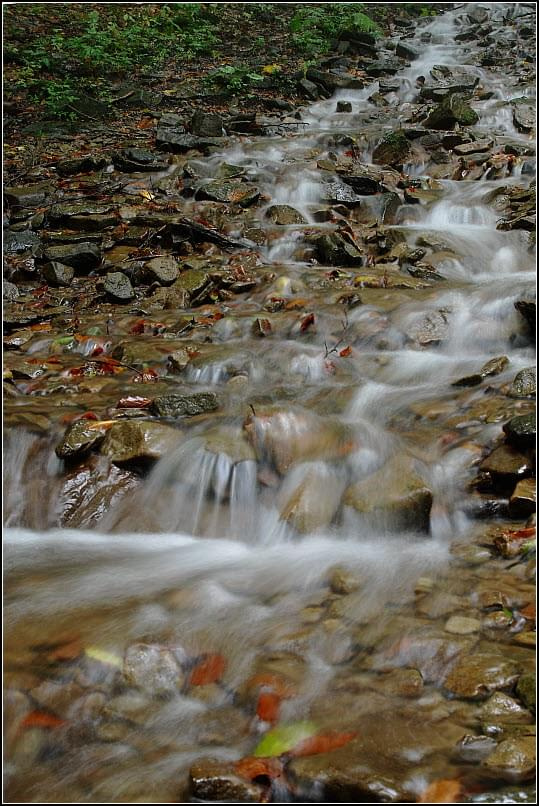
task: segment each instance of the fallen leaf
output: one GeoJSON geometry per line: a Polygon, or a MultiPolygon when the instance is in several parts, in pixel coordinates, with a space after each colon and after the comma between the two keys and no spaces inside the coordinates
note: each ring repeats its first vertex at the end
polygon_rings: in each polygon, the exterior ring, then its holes
{"type": "Polygon", "coordinates": [[[216,682],[222,678],[227,664],[226,660],[221,654],[207,654],[202,659],[195,667],[191,673],[189,681],[191,685],[196,686],[207,685],[216,682]]]}
{"type": "Polygon", "coordinates": [[[123,665],[123,659],[119,656],[101,648],[96,646],[89,646],[85,648],[85,655],[89,658],[104,664],[114,666],[121,668],[123,665]]]}
{"type": "Polygon", "coordinates": [[[304,333],[309,327],[315,323],[315,318],[314,313],[310,313],[301,321],[300,330],[301,333],[304,333]]]}
{"type": "Polygon", "coordinates": [[[316,732],[316,727],[314,723],[305,721],[280,726],[273,729],[266,733],[257,746],[254,752],[256,758],[265,758],[279,756],[290,751],[301,742],[313,736],[316,732]]]}
{"type": "Polygon", "coordinates": [[[35,710],[27,715],[21,723],[21,727],[25,728],[40,727],[38,728],[55,729],[64,725],[65,721],[52,714],[43,711],[35,710]]]}
{"type": "Polygon", "coordinates": [[[294,757],[300,757],[329,752],[345,745],[357,736],[357,732],[345,732],[341,733],[335,731],[325,734],[318,734],[302,741],[289,752],[294,757]]]}
{"type": "Polygon", "coordinates": [[[523,607],[519,612],[525,619],[535,621],[536,619],[536,603],[532,602],[523,607]]]}
{"type": "Polygon", "coordinates": [[[282,699],[279,695],[273,692],[263,692],[259,695],[258,699],[256,711],[257,716],[262,720],[269,723],[274,724],[278,721],[282,699]]]}
{"type": "Polygon", "coordinates": [[[149,407],[152,403],[152,399],[144,397],[138,396],[126,396],[128,397],[121,398],[116,405],[116,408],[145,408],[149,407]]]}
{"type": "Polygon", "coordinates": [[[431,783],[426,789],[418,800],[419,803],[455,803],[461,801],[462,791],[462,787],[460,781],[456,779],[441,779],[431,783]]]}
{"type": "Polygon", "coordinates": [[[64,644],[52,650],[48,655],[48,659],[53,662],[66,662],[74,660],[78,658],[82,651],[82,646],[80,640],[77,639],[64,644]]]}
{"type": "Polygon", "coordinates": [[[351,346],[347,346],[347,347],[340,351],[339,354],[340,357],[347,357],[351,355],[352,351],[352,350],[351,346]]]}

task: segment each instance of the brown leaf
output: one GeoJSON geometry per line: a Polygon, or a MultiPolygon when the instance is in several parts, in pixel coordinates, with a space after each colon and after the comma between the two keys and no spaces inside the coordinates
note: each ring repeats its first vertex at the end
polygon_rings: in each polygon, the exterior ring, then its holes
{"type": "Polygon", "coordinates": [[[329,752],[345,745],[357,736],[357,732],[341,732],[333,731],[326,734],[318,734],[308,738],[299,743],[289,754],[294,757],[300,757],[329,752]]]}
{"type": "Polygon", "coordinates": [[[461,801],[462,791],[462,785],[458,779],[441,779],[431,783],[421,795],[417,802],[420,803],[455,803],[461,801]]]}
{"type": "Polygon", "coordinates": [[[207,685],[219,681],[223,675],[227,664],[226,659],[221,655],[216,653],[212,653],[204,656],[191,672],[189,683],[193,686],[207,685]]]}

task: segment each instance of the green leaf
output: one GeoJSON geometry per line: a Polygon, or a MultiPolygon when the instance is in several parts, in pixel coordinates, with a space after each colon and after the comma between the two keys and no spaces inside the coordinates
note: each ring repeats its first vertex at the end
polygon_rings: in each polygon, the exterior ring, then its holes
{"type": "Polygon", "coordinates": [[[257,746],[254,752],[254,757],[272,757],[279,756],[291,750],[295,747],[302,741],[314,735],[317,731],[317,726],[312,722],[304,721],[279,726],[266,733],[257,746]]]}

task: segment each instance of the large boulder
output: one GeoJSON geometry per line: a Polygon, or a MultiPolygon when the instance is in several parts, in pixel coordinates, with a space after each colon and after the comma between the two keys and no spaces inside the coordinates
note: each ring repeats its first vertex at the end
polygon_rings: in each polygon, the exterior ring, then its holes
{"type": "Polygon", "coordinates": [[[394,166],[401,165],[406,161],[410,154],[410,144],[403,132],[397,130],[388,133],[380,140],[374,149],[372,159],[375,164],[389,165],[394,166]]]}
{"type": "Polygon", "coordinates": [[[466,95],[459,93],[452,93],[448,95],[433,109],[424,122],[425,127],[437,129],[452,129],[457,123],[464,126],[474,125],[479,121],[479,117],[469,104],[466,95]]]}
{"type": "Polygon", "coordinates": [[[109,457],[112,462],[119,465],[130,463],[145,463],[159,459],[172,450],[181,442],[182,435],[179,430],[158,422],[143,420],[128,420],[115,422],[109,429],[101,446],[101,453],[109,457]]]}
{"type": "Polygon", "coordinates": [[[397,455],[386,463],[380,470],[363,480],[349,487],[345,493],[343,503],[365,516],[374,524],[380,526],[386,524],[395,528],[428,531],[433,497],[430,489],[420,474],[417,463],[411,456],[397,455]]]}

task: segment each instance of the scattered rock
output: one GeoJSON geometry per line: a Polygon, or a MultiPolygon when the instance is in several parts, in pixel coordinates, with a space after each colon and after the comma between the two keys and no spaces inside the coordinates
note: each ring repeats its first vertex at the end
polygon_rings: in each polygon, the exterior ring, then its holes
{"type": "Polygon", "coordinates": [[[56,455],[62,459],[68,459],[79,458],[101,443],[107,434],[107,426],[101,425],[95,422],[86,420],[79,420],[69,426],[62,439],[55,449],[56,455]]]}
{"type": "Polygon", "coordinates": [[[536,372],[535,367],[528,367],[518,372],[513,381],[509,393],[511,397],[518,398],[523,398],[532,396],[536,394],[536,372]]]}
{"type": "Polygon", "coordinates": [[[517,695],[527,708],[531,711],[535,713],[536,705],[536,676],[534,672],[529,674],[525,674],[520,677],[517,684],[516,691],[517,695]]]}
{"type": "Polygon", "coordinates": [[[297,224],[305,224],[306,221],[302,214],[292,207],[288,205],[271,205],[266,212],[266,216],[275,224],[283,226],[297,224]]]}
{"type": "Polygon", "coordinates": [[[461,655],[445,679],[444,687],[449,694],[464,699],[485,699],[493,691],[510,688],[518,680],[519,668],[513,661],[503,659],[502,655],[486,654],[469,654],[461,655]]]}
{"type": "Polygon", "coordinates": [[[333,474],[316,469],[309,471],[289,496],[281,510],[281,519],[285,521],[300,533],[305,534],[329,525],[339,507],[342,484],[333,474]]]}
{"type": "Polygon", "coordinates": [[[376,164],[395,166],[401,165],[407,160],[410,155],[410,145],[408,140],[402,132],[397,130],[387,133],[376,146],[373,152],[372,161],[376,164]]]}
{"type": "Polygon", "coordinates": [[[120,465],[131,462],[145,462],[158,460],[178,446],[182,438],[181,432],[176,429],[161,423],[144,420],[130,420],[128,421],[119,421],[111,426],[101,446],[101,453],[109,457],[112,462],[120,465]]]}
{"type": "Polygon", "coordinates": [[[103,285],[103,288],[106,293],[114,302],[121,303],[126,303],[135,298],[135,292],[129,279],[123,272],[111,272],[106,275],[103,285]]]}
{"type": "Polygon", "coordinates": [[[186,416],[193,416],[213,411],[219,407],[219,402],[217,396],[213,393],[199,393],[191,395],[182,395],[172,394],[155,398],[152,403],[151,409],[153,413],[161,417],[174,418],[186,416]]]}
{"type": "Polygon", "coordinates": [[[474,386],[480,384],[485,378],[499,374],[505,370],[509,363],[509,359],[505,356],[501,356],[490,360],[483,365],[479,372],[472,375],[464,377],[452,383],[452,386],[474,386]]]}
{"type": "Polygon", "coordinates": [[[233,763],[209,758],[199,760],[191,766],[189,775],[191,796],[206,802],[213,801],[235,803],[255,803],[262,802],[263,790],[261,786],[250,782],[236,774],[233,763]]]}
{"type": "Polygon", "coordinates": [[[523,736],[518,738],[510,738],[503,741],[496,748],[485,760],[482,765],[486,771],[500,778],[510,781],[525,781],[533,779],[535,775],[536,759],[536,741],[535,736],[523,736]]]}
{"type": "Polygon", "coordinates": [[[510,517],[519,519],[527,517],[536,511],[536,480],[531,478],[529,479],[524,479],[518,482],[511,496],[509,503],[509,513],[510,517]]]}
{"type": "Polygon", "coordinates": [[[51,261],[43,266],[41,271],[44,278],[50,285],[58,287],[69,286],[74,278],[75,271],[71,266],[67,266],[61,263],[55,261],[51,261]]]}
{"type": "Polygon", "coordinates": [[[507,440],[511,445],[520,450],[525,450],[531,448],[535,445],[536,435],[536,415],[534,411],[530,413],[516,416],[503,425],[503,430],[506,435],[507,440]]]}
{"type": "Polygon", "coordinates": [[[405,41],[401,40],[397,42],[395,51],[397,56],[411,61],[416,60],[421,55],[418,49],[405,41]]]}
{"type": "Polygon", "coordinates": [[[91,155],[88,155],[78,158],[61,161],[56,166],[56,170],[60,176],[68,176],[80,173],[88,173],[100,170],[106,166],[109,162],[109,158],[105,155],[97,156],[91,155]]]}
{"type": "Polygon", "coordinates": [[[348,488],[343,499],[343,503],[366,515],[378,526],[387,523],[396,528],[429,531],[430,513],[432,502],[432,493],[418,472],[417,464],[410,456],[398,455],[389,461],[374,474],[348,488]]]}
{"type": "Polygon", "coordinates": [[[206,295],[212,286],[210,277],[208,273],[202,270],[196,269],[190,269],[181,273],[178,279],[169,287],[166,298],[165,307],[169,309],[180,308],[186,308],[196,303],[204,301],[206,295]]]}
{"type": "Polygon", "coordinates": [[[197,110],[193,115],[190,122],[190,130],[193,135],[201,137],[221,137],[223,134],[223,121],[220,115],[197,110]]]}
{"type": "Polygon", "coordinates": [[[338,233],[316,235],[308,240],[315,246],[317,260],[321,263],[338,266],[344,265],[351,266],[359,266],[363,264],[363,255],[355,245],[338,233]]]}
{"type": "Polygon", "coordinates": [[[456,615],[449,618],[445,625],[444,629],[450,633],[460,635],[465,635],[477,632],[480,630],[481,626],[479,619],[456,615]]]}
{"type": "Polygon", "coordinates": [[[441,103],[433,109],[424,122],[425,127],[437,129],[449,129],[454,127],[457,123],[464,126],[474,125],[478,122],[479,118],[477,114],[467,102],[465,95],[458,93],[451,93],[444,98],[441,103]]]}
{"type": "Polygon", "coordinates": [[[175,656],[171,651],[158,645],[139,643],[128,646],[123,661],[123,676],[127,684],[141,689],[156,697],[167,697],[178,693],[185,681],[185,677],[175,656]]]}
{"type": "Polygon", "coordinates": [[[172,255],[166,255],[149,260],[145,265],[145,272],[148,278],[152,282],[156,282],[163,286],[169,286],[178,278],[180,271],[177,260],[172,255]]]}
{"type": "Polygon", "coordinates": [[[52,262],[57,262],[71,267],[77,271],[84,273],[97,268],[101,262],[101,253],[99,248],[95,244],[87,242],[78,243],[47,247],[42,252],[44,260],[52,262]]]}
{"type": "Polygon", "coordinates": [[[113,161],[116,169],[125,172],[155,172],[165,170],[168,166],[167,162],[157,157],[154,152],[138,148],[126,148],[116,153],[113,157],[113,161]]]}
{"type": "Polygon", "coordinates": [[[339,113],[351,113],[352,111],[352,105],[350,102],[346,101],[338,101],[336,107],[336,112],[339,113]]]}

